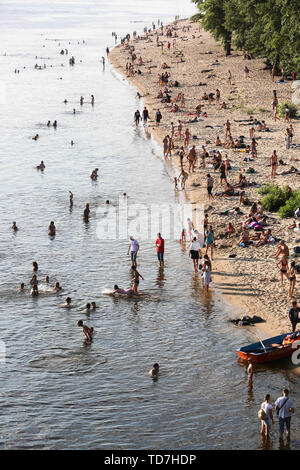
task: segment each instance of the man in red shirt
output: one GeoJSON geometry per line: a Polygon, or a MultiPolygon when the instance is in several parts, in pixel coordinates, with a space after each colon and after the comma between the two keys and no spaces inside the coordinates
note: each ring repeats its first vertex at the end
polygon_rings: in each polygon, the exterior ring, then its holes
{"type": "Polygon", "coordinates": [[[157,255],[159,262],[160,266],[163,266],[164,264],[164,240],[161,235],[162,234],[158,233],[158,237],[156,241],[156,249],[157,255]]]}

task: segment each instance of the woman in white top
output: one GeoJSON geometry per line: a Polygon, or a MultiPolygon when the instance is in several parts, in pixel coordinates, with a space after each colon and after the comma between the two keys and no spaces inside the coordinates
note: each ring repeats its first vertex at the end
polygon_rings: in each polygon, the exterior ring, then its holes
{"type": "Polygon", "coordinates": [[[261,404],[261,408],[266,412],[267,418],[265,421],[261,419],[261,434],[262,436],[266,435],[268,437],[270,433],[271,425],[271,423],[274,423],[272,410],[272,406],[270,403],[270,395],[266,394],[264,398],[265,401],[261,404]]]}
{"type": "Polygon", "coordinates": [[[196,273],[198,272],[198,268],[199,256],[200,258],[202,257],[201,250],[201,246],[196,237],[194,237],[189,249],[189,255],[193,261],[195,274],[196,273]]]}

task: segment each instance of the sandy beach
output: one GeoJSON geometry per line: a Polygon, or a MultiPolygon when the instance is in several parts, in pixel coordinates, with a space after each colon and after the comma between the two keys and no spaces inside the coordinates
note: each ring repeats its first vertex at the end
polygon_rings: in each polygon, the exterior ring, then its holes
{"type": "MultiPolygon", "coordinates": [[[[202,168],[200,153],[203,144],[209,150],[214,149],[217,136],[225,143],[225,122],[229,119],[233,140],[243,135],[245,144],[250,145],[249,124],[246,120],[251,116],[259,120],[264,120],[270,132],[253,132],[257,143],[257,155],[254,161],[244,161],[247,154],[236,149],[219,147],[223,157],[227,154],[232,168],[227,179],[232,185],[236,184],[240,173],[245,174],[247,181],[257,184],[243,189],[251,203],[260,201],[261,197],[258,192],[260,185],[272,182],[269,160],[273,150],[277,151],[278,159],[282,159],[285,165],[278,165],[278,173],[293,166],[299,168],[297,147],[286,150],[285,133],[288,124],[282,119],[274,121],[272,108],[273,90],[277,90],[277,96],[280,104],[286,101],[291,102],[293,93],[292,82],[279,83],[280,76],[273,81],[262,59],[245,60],[242,52],[233,50],[231,56],[225,57],[223,48],[211,36],[189,20],[183,20],[164,27],[164,31],[153,31],[146,36],[131,39],[129,43],[137,57],[134,67],[134,76],[128,76],[125,65],[131,62],[129,51],[124,45],[117,46],[109,54],[109,59],[115,70],[137,87],[149,111],[150,116],[147,129],[161,145],[165,136],[169,134],[172,121],[177,131],[178,120],[182,120],[183,132],[188,128],[192,136],[198,137],[190,140],[189,147],[196,144],[197,160],[194,172],[190,173],[184,191],[192,204],[204,204],[209,220],[215,232],[216,248],[212,274],[214,287],[224,295],[227,300],[248,315],[258,315],[267,320],[267,329],[275,333],[289,331],[288,310],[292,301],[288,296],[288,281],[281,287],[278,259],[274,257],[278,244],[268,244],[258,247],[251,245],[245,248],[239,246],[241,227],[250,207],[240,206],[241,214],[218,215],[218,213],[239,206],[239,196],[227,197],[216,197],[208,203],[206,184],[206,176],[209,172],[214,179],[214,192],[223,191],[218,170],[213,169],[212,158],[206,158],[206,168],[202,168]],[[172,105],[160,102],[159,93],[167,84],[160,84],[158,76],[165,72],[170,74],[169,80],[180,82],[178,87],[170,88],[172,99],[176,99],[178,93],[184,93],[184,104],[176,101],[179,107],[178,112],[171,112],[172,105]],[[215,100],[210,104],[201,98],[204,93],[215,93],[218,88],[221,94],[219,105],[215,100]],[[195,122],[191,122],[195,117],[195,107],[203,104],[202,111],[208,114],[195,122]],[[229,221],[234,225],[235,232],[229,239],[223,238],[229,221]],[[159,129],[155,123],[155,114],[158,108],[163,113],[159,129]],[[245,64],[249,70],[248,78],[243,77],[245,64]],[[172,37],[165,36],[168,29],[172,31],[172,37]],[[247,174],[248,167],[256,171],[252,174],[247,174]],[[228,79],[228,69],[231,73],[231,84],[228,79]],[[228,109],[220,108],[224,101],[228,109]]],[[[291,252],[300,234],[289,228],[293,219],[281,219],[274,213],[270,213],[267,220],[273,236],[286,242],[291,252]]],[[[275,183],[281,186],[288,185],[293,189],[300,187],[298,174],[276,175],[275,183]]],[[[175,137],[175,146],[171,158],[178,170],[174,176],[178,176],[180,172],[178,149],[184,142],[175,137]]],[[[297,143],[299,132],[299,121],[292,119],[294,134],[293,142],[297,143]]],[[[184,170],[188,173],[188,161],[184,157],[184,170]]],[[[296,282],[295,299],[299,299],[299,291],[296,282]]],[[[202,227],[196,227],[200,232],[202,227]]]]}

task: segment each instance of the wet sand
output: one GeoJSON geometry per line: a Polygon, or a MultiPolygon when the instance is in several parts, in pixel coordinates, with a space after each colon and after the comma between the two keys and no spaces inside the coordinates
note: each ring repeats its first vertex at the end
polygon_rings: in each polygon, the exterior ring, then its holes
{"type": "MultiPolygon", "coordinates": [[[[213,285],[234,305],[249,315],[259,315],[266,319],[268,329],[275,334],[289,330],[288,310],[291,303],[288,293],[288,280],[281,288],[278,260],[273,257],[278,244],[270,244],[259,247],[242,248],[238,246],[241,225],[250,208],[241,206],[242,215],[221,216],[215,213],[239,206],[239,196],[215,198],[208,204],[206,185],[206,174],[210,173],[214,179],[214,192],[222,191],[219,171],[214,171],[210,159],[206,159],[206,169],[200,168],[200,150],[202,145],[206,145],[208,150],[216,148],[214,144],[217,136],[224,142],[226,119],[230,121],[233,140],[243,135],[247,146],[251,142],[249,131],[250,126],[233,120],[249,119],[250,115],[259,120],[264,120],[272,132],[255,132],[254,136],[258,143],[255,161],[245,162],[246,153],[233,149],[217,148],[223,155],[228,154],[232,167],[227,180],[232,184],[237,184],[239,174],[251,167],[255,170],[255,174],[246,174],[247,181],[261,185],[272,181],[270,174],[269,158],[273,150],[277,150],[278,160],[282,159],[286,165],[278,165],[278,173],[293,166],[299,169],[297,148],[285,149],[285,130],[289,125],[282,120],[274,122],[272,107],[273,90],[277,91],[279,104],[285,101],[291,102],[293,92],[292,83],[275,83],[281,78],[276,76],[273,83],[269,70],[265,69],[264,61],[259,59],[245,60],[242,52],[233,50],[231,56],[225,57],[223,47],[211,38],[210,34],[200,29],[198,24],[184,20],[170,25],[173,37],[169,38],[159,30],[159,46],[156,40],[156,31],[131,41],[137,57],[135,70],[140,69],[142,73],[129,78],[125,68],[131,57],[124,46],[119,45],[110,52],[109,59],[116,71],[138,88],[149,111],[148,130],[161,145],[165,136],[170,133],[170,123],[174,123],[176,131],[179,118],[183,124],[183,133],[187,127],[193,135],[199,136],[197,140],[191,139],[189,149],[195,143],[197,151],[197,160],[195,172],[189,174],[185,189],[186,195],[192,203],[203,203],[215,232],[216,250],[212,273],[213,285]],[[184,93],[185,105],[178,104],[180,111],[175,113],[170,111],[171,105],[161,102],[157,95],[165,86],[159,84],[158,74],[168,71],[171,81],[179,81],[179,87],[170,88],[173,99],[180,93],[184,93]],[[205,93],[215,93],[217,88],[221,91],[220,103],[225,101],[229,109],[224,109],[214,100],[210,105],[200,97],[205,93]],[[199,103],[203,105],[202,112],[206,111],[209,116],[196,123],[186,122],[194,118],[195,108],[199,103]],[[229,239],[222,238],[229,221],[233,223],[236,233],[229,239]],[[159,108],[163,116],[159,129],[155,124],[155,114],[159,108]],[[248,79],[244,78],[244,65],[250,70],[248,79]],[[231,85],[228,80],[228,69],[232,76],[231,85]],[[144,65],[136,64],[141,56],[144,65]],[[175,48],[173,42],[175,32],[177,35],[175,48]],[[235,254],[236,258],[229,258],[229,254],[235,254]],[[167,69],[162,67],[163,62],[167,64],[167,69]],[[168,51],[168,41],[172,45],[168,51]],[[199,82],[207,84],[199,87],[199,82]]],[[[291,251],[300,234],[288,228],[293,219],[281,219],[272,212],[267,226],[275,237],[286,241],[291,251]]],[[[292,174],[276,177],[275,182],[281,186],[287,184],[293,189],[299,188],[299,176],[292,174]]],[[[251,202],[256,202],[262,197],[258,193],[259,188],[250,186],[243,189],[251,202]]],[[[184,142],[175,138],[175,147],[171,159],[180,171],[179,158],[175,153],[184,142]]],[[[299,122],[293,119],[294,137],[293,142],[297,143],[299,122]]],[[[188,172],[188,161],[184,158],[184,170],[188,172]]],[[[299,299],[297,283],[294,298],[299,299]]]]}

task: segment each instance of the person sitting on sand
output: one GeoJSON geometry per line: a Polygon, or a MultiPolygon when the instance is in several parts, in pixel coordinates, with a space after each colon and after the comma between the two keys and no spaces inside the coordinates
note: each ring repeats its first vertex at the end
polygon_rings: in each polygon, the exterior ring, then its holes
{"type": "Polygon", "coordinates": [[[243,228],[242,233],[239,242],[240,246],[241,245],[247,246],[252,243],[250,240],[250,235],[249,231],[245,228],[243,228]]]}
{"type": "Polygon", "coordinates": [[[160,364],[157,363],[153,364],[152,368],[149,372],[149,375],[154,378],[157,378],[159,371],[159,365],[160,364]]]}
{"type": "Polygon", "coordinates": [[[82,320],[79,320],[77,324],[78,327],[82,327],[82,330],[84,335],[87,342],[92,342],[94,331],[93,327],[89,327],[86,325],[84,325],[82,320]]]}
{"type": "Polygon", "coordinates": [[[205,91],[201,98],[203,100],[207,100],[207,102],[209,98],[206,92],[205,91]]]}
{"type": "Polygon", "coordinates": [[[271,229],[266,230],[268,231],[262,231],[262,232],[259,239],[255,244],[255,246],[256,248],[266,244],[266,243],[270,242],[273,237],[272,236],[271,229]]]}
{"type": "Polygon", "coordinates": [[[221,106],[221,109],[227,109],[227,105],[225,101],[224,101],[221,106]]]}
{"type": "Polygon", "coordinates": [[[215,195],[215,196],[220,197],[227,197],[234,196],[234,189],[232,185],[228,182],[227,181],[225,191],[222,192],[215,195]]]}
{"type": "Polygon", "coordinates": [[[227,140],[224,146],[227,149],[235,147],[235,144],[233,139],[230,133],[227,138],[227,140]]]}
{"type": "Polygon", "coordinates": [[[246,206],[250,204],[249,198],[245,197],[245,191],[243,191],[240,193],[239,204],[242,205],[246,206]]]}
{"type": "Polygon", "coordinates": [[[215,146],[222,146],[223,145],[218,135],[215,142],[215,146]]]}
{"type": "Polygon", "coordinates": [[[230,238],[233,233],[235,233],[235,229],[232,223],[230,222],[229,222],[226,230],[225,235],[228,238],[230,238]]]}

